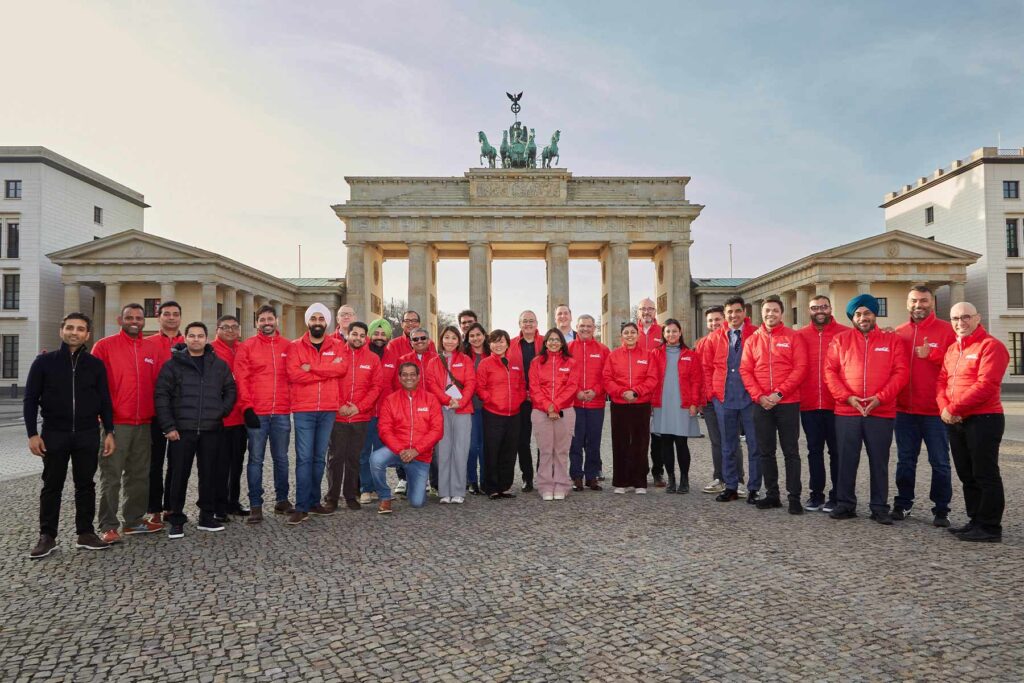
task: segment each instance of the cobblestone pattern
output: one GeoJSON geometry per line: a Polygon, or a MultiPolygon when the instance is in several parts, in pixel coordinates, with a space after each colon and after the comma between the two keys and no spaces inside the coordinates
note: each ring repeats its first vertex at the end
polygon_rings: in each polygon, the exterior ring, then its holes
{"type": "MultiPolygon", "coordinates": [[[[1024,452],[1007,453],[1003,459],[1009,503],[1002,545],[964,544],[920,515],[888,528],[868,521],[864,504],[857,520],[837,522],[818,512],[794,518],[783,510],[759,511],[741,502],[721,504],[699,491],[711,472],[708,441],[694,439],[690,495],[614,496],[610,491],[573,494],[564,502],[543,502],[535,493],[499,503],[471,496],[463,507],[437,505],[416,511],[399,501],[394,515],[380,518],[370,506],[288,528],[277,515],[256,528],[233,522],[223,534],[201,533],[190,523],[182,541],[170,541],[162,534],[134,538],[107,552],[74,551],[70,480],[66,492],[59,553],[39,562],[26,559],[36,536],[37,477],[1,482],[0,591],[0,680],[9,681],[456,681],[751,681],[1020,680],[1024,665],[1024,604],[1019,581],[1024,572],[1024,513],[1012,493],[1024,486],[1024,452]]],[[[963,522],[960,492],[954,495],[954,523],[963,522]]],[[[928,465],[921,463],[918,486],[927,491],[928,465]]],[[[865,465],[858,495],[867,500],[865,465]]]]}

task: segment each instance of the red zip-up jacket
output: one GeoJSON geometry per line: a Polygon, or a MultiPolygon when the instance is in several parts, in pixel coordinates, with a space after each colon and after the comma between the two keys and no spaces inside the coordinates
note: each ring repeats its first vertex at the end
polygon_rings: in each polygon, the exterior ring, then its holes
{"type": "Polygon", "coordinates": [[[158,362],[160,350],[156,343],[141,337],[132,338],[121,329],[117,334],[106,337],[96,342],[91,353],[104,363],[113,406],[114,424],[141,425],[150,423],[155,414],[154,405],[155,379],[159,371],[158,362]]]}
{"type": "MultiPolygon", "coordinates": [[[[709,399],[717,398],[721,401],[725,400],[724,394],[728,369],[729,335],[730,328],[726,324],[716,331],[706,336],[702,352],[706,389],[709,399]]],[[[758,329],[746,319],[741,330],[741,344],[745,347],[749,337],[758,329]]]]}
{"type": "Polygon", "coordinates": [[[455,351],[448,360],[447,370],[442,358],[439,354],[430,358],[424,371],[427,390],[434,396],[443,407],[448,406],[452,398],[446,392],[446,388],[453,384],[449,373],[463,385],[460,390],[462,396],[456,410],[456,414],[473,414],[473,400],[476,390],[476,373],[473,359],[460,351],[455,351]]]}
{"type": "Polygon", "coordinates": [[[610,352],[609,348],[595,339],[585,341],[578,338],[569,344],[569,350],[576,362],[579,375],[579,386],[577,392],[587,390],[594,390],[595,394],[592,400],[585,402],[576,399],[572,405],[576,408],[604,408],[606,401],[606,394],[603,383],[603,367],[610,352]]]}
{"type": "Polygon", "coordinates": [[[242,342],[235,359],[234,373],[238,390],[238,405],[243,412],[251,407],[257,415],[287,415],[291,413],[290,388],[286,365],[291,342],[275,331],[273,335],[267,336],[260,333],[242,342]]]}
{"type": "Polygon", "coordinates": [[[909,321],[897,327],[896,332],[908,347],[910,375],[908,383],[900,393],[897,400],[897,411],[910,414],[938,416],[941,412],[936,401],[935,388],[947,349],[956,341],[956,335],[949,321],[938,319],[933,312],[920,323],[909,321]],[[927,358],[918,358],[915,349],[927,343],[930,348],[927,358]]]}
{"type": "Polygon", "coordinates": [[[341,347],[338,341],[330,336],[325,336],[319,351],[312,345],[308,330],[303,336],[291,343],[286,362],[288,377],[291,387],[291,408],[293,413],[315,411],[325,411],[336,412],[339,407],[339,382],[349,369],[341,352],[341,347]],[[310,364],[309,372],[300,369],[303,364],[310,364]]]}
{"type": "Polygon", "coordinates": [[[380,414],[380,407],[383,399],[392,393],[397,382],[397,377],[398,357],[394,355],[394,350],[387,345],[381,358],[381,375],[380,382],[381,388],[374,411],[374,415],[379,418],[380,414]]]}
{"type": "Polygon", "coordinates": [[[694,347],[695,354],[701,365],[703,400],[701,406],[705,405],[711,402],[711,397],[710,388],[711,384],[710,379],[706,372],[708,365],[708,361],[707,354],[709,349],[708,340],[713,334],[712,332],[697,340],[694,347]]]}
{"type": "Polygon", "coordinates": [[[476,394],[482,399],[484,409],[496,415],[509,416],[517,414],[526,398],[525,376],[521,364],[508,359],[508,365],[502,364],[502,357],[493,354],[482,359],[476,370],[476,394]]]}
{"type": "Polygon", "coordinates": [[[157,374],[162,367],[171,357],[172,350],[176,344],[185,342],[185,337],[179,332],[175,337],[167,337],[161,330],[154,334],[147,336],[146,339],[153,343],[158,350],[157,365],[157,374]]]}
{"type": "MultiPolygon", "coordinates": [[[[693,350],[686,348],[682,348],[676,370],[678,374],[682,409],[688,409],[691,405],[701,407],[706,404],[705,390],[703,384],[703,368],[698,354],[693,350]]],[[[651,353],[651,360],[657,367],[659,380],[651,396],[652,407],[662,407],[662,397],[665,377],[668,370],[668,355],[664,344],[651,353]]]]}
{"type": "MultiPolygon", "coordinates": [[[[233,375],[238,352],[241,346],[241,342],[236,341],[235,346],[230,346],[218,338],[215,338],[211,344],[216,355],[227,364],[233,375]]],[[[241,407],[240,402],[236,400],[231,412],[223,420],[223,426],[228,427],[239,426],[244,424],[243,411],[241,407]]],[[[236,376],[236,388],[238,383],[236,376]]]]}
{"type": "Polygon", "coordinates": [[[834,317],[819,330],[812,323],[797,331],[797,335],[803,338],[807,354],[807,370],[800,393],[801,411],[820,410],[834,411],[835,400],[825,382],[824,367],[829,345],[837,335],[850,331],[852,328],[839,324],[834,317]]]}
{"type": "Polygon", "coordinates": [[[800,403],[801,387],[807,371],[807,350],[803,339],[796,331],[781,324],[770,330],[763,323],[744,345],[740,368],[740,373],[744,384],[753,401],[757,402],[761,398],[778,391],[783,395],[779,404],[800,403]]]}
{"type": "MultiPolygon", "coordinates": [[[[511,339],[510,343],[505,355],[511,362],[515,362],[520,367],[525,368],[523,361],[522,349],[521,344],[522,336],[521,334],[511,339]]],[[[538,332],[535,337],[534,342],[535,353],[534,360],[538,357],[543,347],[543,335],[538,332]]]]}
{"type": "Polygon", "coordinates": [[[392,390],[397,390],[401,388],[401,384],[399,379],[397,370],[403,363],[413,363],[420,369],[420,382],[424,385],[427,364],[438,355],[433,346],[429,346],[423,354],[421,359],[416,352],[412,351],[402,356],[398,357],[395,364],[396,370],[393,377],[392,390]]]}
{"type": "Polygon", "coordinates": [[[348,368],[344,376],[338,381],[339,393],[339,408],[352,402],[360,410],[357,414],[349,416],[336,415],[336,422],[349,424],[367,422],[374,416],[381,390],[382,367],[380,358],[364,344],[357,349],[339,340],[338,350],[348,368]]]}
{"type": "Polygon", "coordinates": [[[387,351],[390,351],[395,359],[397,359],[412,351],[412,345],[408,336],[403,333],[389,342],[387,347],[387,351]]]}
{"type": "Polygon", "coordinates": [[[411,393],[403,389],[389,394],[382,402],[378,428],[379,437],[386,447],[396,454],[408,448],[415,448],[418,454],[415,459],[427,463],[431,462],[433,448],[442,437],[444,428],[440,403],[421,386],[411,393]]]}
{"type": "Polygon", "coordinates": [[[1009,354],[1004,344],[980,326],[968,336],[957,340],[947,349],[942,368],[937,379],[937,402],[940,412],[945,409],[955,416],[963,418],[979,414],[1004,413],[1000,397],[1001,384],[1009,363],[1009,354]]]}
{"type": "Polygon", "coordinates": [[[649,403],[653,392],[659,381],[657,366],[651,362],[650,354],[643,350],[638,342],[632,350],[623,345],[610,352],[603,369],[603,384],[612,403],[627,404],[622,395],[625,391],[631,390],[637,393],[635,404],[649,403]]]}
{"type": "Polygon", "coordinates": [[[870,413],[871,417],[893,418],[896,412],[896,399],[909,377],[909,368],[905,345],[895,332],[886,332],[876,327],[867,336],[855,329],[835,337],[829,347],[826,359],[825,372],[826,382],[835,400],[835,415],[860,416],[859,412],[847,403],[850,396],[865,397],[877,396],[881,404],[870,413]]]}
{"type": "Polygon", "coordinates": [[[656,322],[652,323],[651,328],[644,333],[643,324],[639,319],[636,323],[638,330],[638,338],[637,345],[646,352],[651,353],[663,344],[662,335],[662,327],[656,322]]]}
{"type": "Polygon", "coordinates": [[[579,387],[579,369],[574,357],[567,358],[560,353],[544,356],[540,355],[531,362],[529,374],[530,378],[529,391],[533,409],[545,412],[552,403],[557,411],[564,410],[573,406],[579,387]]]}

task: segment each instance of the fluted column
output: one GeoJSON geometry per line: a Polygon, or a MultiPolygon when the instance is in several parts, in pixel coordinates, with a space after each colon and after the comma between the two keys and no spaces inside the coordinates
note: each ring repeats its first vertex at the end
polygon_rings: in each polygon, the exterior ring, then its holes
{"type": "Polygon", "coordinates": [[[81,308],[80,285],[77,281],[72,283],[64,283],[64,306],[63,311],[65,315],[72,312],[79,312],[81,308]]]}
{"type": "Polygon", "coordinates": [[[548,328],[555,327],[555,309],[561,305],[569,305],[568,243],[563,241],[550,242],[547,249],[548,307],[548,328]]]}
{"type": "Polygon", "coordinates": [[[601,252],[602,270],[602,338],[604,343],[610,347],[614,348],[620,345],[620,324],[630,320],[630,308],[628,243],[624,241],[616,241],[608,244],[601,252]]]}
{"type": "Polygon", "coordinates": [[[236,312],[237,308],[237,297],[238,291],[236,287],[225,286],[223,289],[223,294],[222,315],[228,315],[237,316],[236,312]]]}
{"type": "Polygon", "coordinates": [[[688,343],[692,344],[695,339],[696,331],[692,317],[691,294],[691,274],[689,258],[689,249],[692,244],[692,240],[674,240],[671,245],[672,273],[673,277],[669,291],[671,299],[668,303],[668,310],[672,316],[680,321],[684,337],[688,343]]]}
{"type": "Polygon", "coordinates": [[[487,330],[491,329],[491,248],[488,242],[484,241],[469,242],[469,306],[478,316],[478,320],[487,330]]]}
{"type": "Polygon", "coordinates": [[[801,327],[806,326],[809,321],[809,301],[810,295],[806,287],[801,287],[796,290],[796,326],[801,327]]]}
{"type": "Polygon", "coordinates": [[[119,327],[118,318],[120,314],[121,303],[120,282],[109,282],[105,284],[105,317],[104,334],[107,336],[117,333],[119,327]]]}
{"type": "Polygon", "coordinates": [[[241,338],[244,339],[253,335],[254,331],[254,297],[250,292],[241,291],[241,311],[240,320],[241,338]]]}
{"type": "Polygon", "coordinates": [[[172,281],[160,281],[160,294],[161,302],[173,301],[176,300],[176,282],[172,281]]]}
{"type": "Polygon", "coordinates": [[[347,250],[346,285],[346,303],[354,307],[358,314],[366,316],[371,309],[369,296],[371,289],[367,280],[367,274],[364,243],[354,241],[346,241],[347,250]]]}
{"type": "Polygon", "coordinates": [[[208,326],[214,326],[217,318],[217,283],[213,282],[203,282],[201,294],[201,319],[208,326]]]}
{"type": "Polygon", "coordinates": [[[437,329],[436,288],[435,274],[436,256],[434,248],[427,242],[409,242],[408,277],[408,306],[420,315],[422,325],[430,334],[432,339],[436,339],[437,329]]]}

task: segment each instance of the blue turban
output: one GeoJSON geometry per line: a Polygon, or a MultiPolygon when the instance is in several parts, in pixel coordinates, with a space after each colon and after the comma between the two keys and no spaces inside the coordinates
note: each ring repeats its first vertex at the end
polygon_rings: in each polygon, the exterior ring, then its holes
{"type": "Polygon", "coordinates": [[[879,304],[877,299],[873,296],[869,294],[860,294],[849,301],[846,308],[846,313],[849,319],[852,321],[857,308],[864,307],[868,308],[871,312],[877,316],[879,311],[879,304]]]}

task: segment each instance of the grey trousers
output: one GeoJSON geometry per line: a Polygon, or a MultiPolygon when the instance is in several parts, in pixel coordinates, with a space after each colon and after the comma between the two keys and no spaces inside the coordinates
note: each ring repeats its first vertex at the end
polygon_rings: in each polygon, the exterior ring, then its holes
{"type": "Polygon", "coordinates": [[[148,507],[151,448],[151,425],[147,423],[142,425],[116,425],[115,452],[108,457],[99,457],[100,483],[100,501],[98,513],[99,529],[101,533],[118,527],[118,512],[122,490],[124,496],[122,515],[125,528],[139,525],[148,507]]]}
{"type": "Polygon", "coordinates": [[[438,490],[440,497],[464,497],[466,492],[467,478],[467,466],[472,426],[472,414],[458,414],[450,408],[443,408],[444,435],[436,447],[434,456],[438,471],[438,490]]]}

